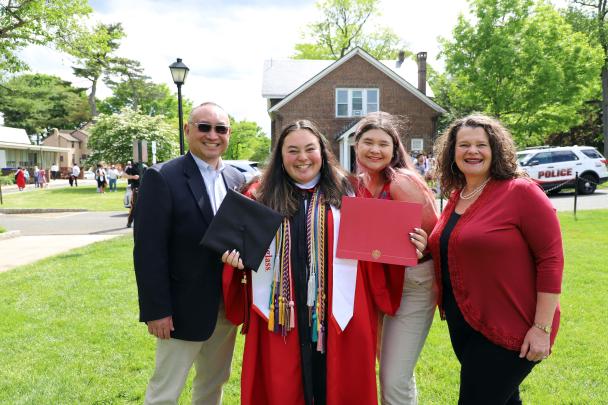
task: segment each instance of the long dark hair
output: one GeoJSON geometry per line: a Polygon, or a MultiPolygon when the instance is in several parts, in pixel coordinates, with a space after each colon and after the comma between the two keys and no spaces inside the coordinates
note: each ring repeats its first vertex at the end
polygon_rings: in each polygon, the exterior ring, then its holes
{"type": "Polygon", "coordinates": [[[515,144],[509,131],[495,118],[481,114],[473,114],[454,121],[449,127],[438,139],[435,145],[436,167],[436,173],[439,178],[442,192],[446,197],[455,189],[464,187],[466,183],[464,175],[458,168],[455,162],[455,150],[457,133],[462,127],[477,128],[482,128],[488,136],[492,154],[490,169],[490,176],[494,179],[510,179],[528,176],[518,167],[515,144]]]}
{"type": "MultiPolygon", "coordinates": [[[[398,169],[408,169],[414,172],[414,167],[412,162],[408,155],[399,135],[400,130],[404,123],[404,119],[381,111],[379,112],[371,113],[362,118],[357,125],[355,136],[355,142],[357,143],[365,132],[374,129],[379,129],[383,131],[392,138],[393,146],[392,159],[382,173],[386,181],[392,179],[398,169]]],[[[361,165],[357,164],[358,169],[361,165]]]]}
{"type": "Polygon", "coordinates": [[[340,166],[331,149],[330,144],[314,123],[308,120],[297,120],[284,128],[278,138],[269,163],[262,176],[260,185],[256,192],[256,197],[258,201],[288,217],[294,216],[299,207],[298,190],[294,185],[293,180],[288,176],[283,167],[282,150],[285,138],[292,132],[301,129],[307,130],[317,138],[321,149],[322,165],[320,171],[319,187],[324,194],[326,202],[336,207],[341,207],[341,197],[351,191],[350,184],[346,173],[340,166]]]}

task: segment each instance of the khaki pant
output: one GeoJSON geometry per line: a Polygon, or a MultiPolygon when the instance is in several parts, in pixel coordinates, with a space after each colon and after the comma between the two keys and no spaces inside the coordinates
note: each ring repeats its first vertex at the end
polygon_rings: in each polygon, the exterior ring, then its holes
{"type": "Polygon", "coordinates": [[[429,260],[414,267],[407,268],[401,304],[395,316],[384,316],[380,360],[381,401],[383,405],[412,405],[417,404],[417,396],[414,369],[432,323],[436,304],[436,293],[433,286],[434,276],[433,260],[429,260]]]}
{"type": "Polygon", "coordinates": [[[157,339],[156,360],[155,370],[147,388],[144,404],[176,404],[182,391],[190,369],[194,363],[196,374],[193,381],[192,405],[220,405],[222,400],[222,388],[229,378],[237,328],[226,319],[223,308],[220,308],[216,327],[212,335],[206,342],[195,342],[176,339],[157,339]]]}

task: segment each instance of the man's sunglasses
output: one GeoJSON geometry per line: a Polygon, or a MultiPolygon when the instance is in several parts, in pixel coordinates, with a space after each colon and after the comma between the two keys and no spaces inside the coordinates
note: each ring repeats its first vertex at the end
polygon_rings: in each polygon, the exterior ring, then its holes
{"type": "Polygon", "coordinates": [[[214,129],[217,134],[227,134],[229,129],[229,127],[225,125],[220,124],[218,125],[211,125],[213,124],[198,122],[200,123],[193,123],[198,129],[201,132],[206,133],[210,132],[212,128],[214,129]]]}

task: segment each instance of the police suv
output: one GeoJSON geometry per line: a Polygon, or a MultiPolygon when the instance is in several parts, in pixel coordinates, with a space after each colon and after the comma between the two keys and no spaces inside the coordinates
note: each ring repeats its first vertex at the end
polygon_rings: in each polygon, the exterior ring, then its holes
{"type": "Polygon", "coordinates": [[[552,147],[543,146],[526,149],[517,153],[518,162],[531,178],[541,185],[545,191],[556,193],[563,189],[578,187],[579,194],[593,194],[598,184],[608,181],[607,161],[594,147],[584,146],[552,147]],[[579,180],[576,185],[575,176],[578,172],[579,180]]]}

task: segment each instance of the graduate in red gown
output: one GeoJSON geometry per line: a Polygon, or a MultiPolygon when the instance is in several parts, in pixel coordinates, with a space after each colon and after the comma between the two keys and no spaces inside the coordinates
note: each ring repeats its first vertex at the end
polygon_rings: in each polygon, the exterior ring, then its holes
{"type": "MultiPolygon", "coordinates": [[[[287,126],[279,137],[270,162],[260,182],[249,188],[249,195],[284,215],[284,220],[257,272],[243,271],[238,251],[226,252],[222,258],[227,264],[224,270],[224,295],[227,317],[236,324],[243,323],[246,334],[241,383],[241,403],[245,405],[272,405],[276,404],[315,405],[378,404],[375,367],[378,312],[395,313],[399,304],[405,268],[334,257],[340,218],[341,196],[353,193],[348,177],[340,168],[327,141],[312,122],[301,120],[287,126]]],[[[422,252],[426,244],[426,237],[417,233],[413,242],[422,252]]]]}
{"type": "Polygon", "coordinates": [[[17,170],[15,177],[16,183],[18,187],[19,191],[21,191],[25,188],[26,184],[26,180],[24,171],[25,169],[22,170],[20,166],[17,170]]]}

